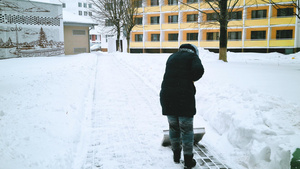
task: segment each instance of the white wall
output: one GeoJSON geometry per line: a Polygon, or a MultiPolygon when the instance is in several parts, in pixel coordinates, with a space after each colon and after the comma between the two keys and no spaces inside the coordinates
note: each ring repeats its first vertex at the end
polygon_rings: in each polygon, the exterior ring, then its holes
{"type": "Polygon", "coordinates": [[[59,55],[64,53],[64,39],[62,13],[62,9],[61,5],[57,4],[44,3],[40,2],[18,1],[13,1],[12,3],[21,8],[14,10],[7,8],[1,7],[2,12],[0,14],[3,18],[0,22],[0,28],[1,32],[0,41],[3,44],[0,44],[0,58],[19,57],[42,56],[46,56],[59,55]],[[40,39],[41,34],[44,34],[44,37],[42,41],[40,39]],[[11,43],[7,43],[10,41],[11,39],[11,43]]]}

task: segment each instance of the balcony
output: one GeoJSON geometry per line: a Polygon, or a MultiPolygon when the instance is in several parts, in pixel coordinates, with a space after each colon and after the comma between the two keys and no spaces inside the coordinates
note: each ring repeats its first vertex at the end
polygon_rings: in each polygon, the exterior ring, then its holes
{"type": "Polygon", "coordinates": [[[185,44],[187,43],[192,44],[196,46],[199,46],[198,41],[182,41],[181,40],[180,45],[185,44]]]}
{"type": "Polygon", "coordinates": [[[158,48],[160,48],[160,42],[158,41],[153,42],[155,41],[148,41],[146,42],[145,43],[145,47],[149,48],[153,47],[158,48]]]}
{"type": "Polygon", "coordinates": [[[242,27],[243,25],[243,21],[241,20],[233,20],[228,22],[228,27],[242,27]]]}
{"type": "Polygon", "coordinates": [[[271,18],[270,21],[270,25],[274,25],[287,24],[295,24],[296,22],[296,17],[280,17],[276,18],[275,16],[275,18],[271,18]]]}
{"type": "Polygon", "coordinates": [[[178,5],[168,5],[166,6],[162,6],[162,10],[161,8],[162,12],[169,11],[173,11],[171,12],[178,11],[178,5]]]}
{"type": "Polygon", "coordinates": [[[143,42],[137,42],[131,41],[130,44],[130,48],[143,48],[143,42]]]}
{"type": "Polygon", "coordinates": [[[137,13],[141,13],[139,14],[143,13],[143,8],[138,8],[138,9],[137,13]]]}
{"type": "Polygon", "coordinates": [[[249,20],[245,20],[245,26],[267,26],[268,24],[268,19],[247,19],[249,20]]]}
{"type": "Polygon", "coordinates": [[[275,40],[270,40],[269,45],[271,47],[294,47],[294,39],[287,39],[279,40],[275,39],[277,40],[273,39],[275,40]]]}
{"type": "Polygon", "coordinates": [[[180,10],[195,10],[194,8],[195,8],[198,9],[199,9],[199,7],[198,3],[192,3],[194,4],[189,4],[191,7],[188,6],[184,5],[181,4],[180,6],[180,10]],[[193,9],[192,7],[193,7],[194,7],[193,9]]]}
{"type": "Polygon", "coordinates": [[[192,29],[190,28],[197,28],[198,30],[198,25],[200,25],[196,22],[187,22],[185,23],[181,23],[180,25],[180,29],[184,29],[188,28],[192,29]]]}
{"type": "Polygon", "coordinates": [[[264,4],[268,4],[268,2],[264,0],[254,0],[256,1],[250,0],[245,0],[245,5],[253,5],[264,4]]]}
{"type": "Polygon", "coordinates": [[[154,24],[156,25],[146,25],[144,26],[145,30],[160,30],[160,25],[158,24],[154,24]]]}
{"type": "Polygon", "coordinates": [[[178,41],[164,41],[166,42],[162,42],[162,47],[173,47],[178,48],[179,46],[178,45],[178,41]]]}
{"type": "Polygon", "coordinates": [[[228,40],[227,48],[228,47],[242,47],[242,41],[240,41],[228,40]]]}
{"type": "Polygon", "coordinates": [[[162,24],[162,29],[180,29],[178,27],[178,23],[171,23],[167,24],[162,24]]]}
{"type": "Polygon", "coordinates": [[[132,31],[142,31],[143,30],[143,26],[141,25],[137,25],[133,27],[132,31]]]}
{"type": "Polygon", "coordinates": [[[201,22],[200,24],[200,28],[220,28],[220,26],[219,22],[201,22]]]}
{"type": "Polygon", "coordinates": [[[245,40],[244,45],[244,47],[267,47],[268,43],[267,40],[245,40]]]}
{"type": "Polygon", "coordinates": [[[200,41],[200,47],[209,47],[218,48],[219,46],[219,41],[200,41]]]}
{"type": "Polygon", "coordinates": [[[152,12],[160,12],[160,7],[158,6],[155,6],[151,7],[145,7],[144,11],[145,9],[145,13],[152,12]]]}

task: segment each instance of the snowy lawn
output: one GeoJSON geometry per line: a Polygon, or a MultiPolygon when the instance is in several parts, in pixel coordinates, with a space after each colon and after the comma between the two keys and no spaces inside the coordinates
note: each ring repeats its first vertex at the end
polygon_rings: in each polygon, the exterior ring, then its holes
{"type": "MultiPolygon", "coordinates": [[[[27,58],[0,60],[0,169],[42,169],[78,169],[87,167],[87,152],[93,150],[100,168],[160,168],[182,168],[173,164],[170,150],[159,145],[162,138],[162,130],[168,126],[167,121],[161,114],[158,96],[168,54],[133,54],[115,53],[111,54],[97,52],[70,56],[27,58]],[[97,150],[90,148],[95,140],[99,140],[97,150]],[[119,128],[123,139],[113,137],[119,128]],[[119,153],[118,148],[124,151],[119,153]]],[[[293,153],[300,143],[300,53],[292,55],[284,55],[276,53],[267,54],[241,53],[228,53],[228,63],[220,62],[216,54],[200,50],[200,56],[205,69],[205,74],[196,84],[197,113],[194,123],[195,127],[205,127],[206,133],[202,141],[214,153],[233,169],[253,168],[262,169],[283,169],[288,168],[293,153]]]]}

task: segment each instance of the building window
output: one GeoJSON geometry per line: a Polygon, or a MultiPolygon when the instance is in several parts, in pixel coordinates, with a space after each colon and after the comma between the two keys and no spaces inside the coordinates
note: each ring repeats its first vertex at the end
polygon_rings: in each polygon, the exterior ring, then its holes
{"type": "Polygon", "coordinates": [[[160,17],[159,16],[155,16],[150,18],[150,23],[153,24],[159,24],[160,23],[159,19],[160,21],[160,17]]]}
{"type": "Polygon", "coordinates": [[[62,7],[65,8],[66,8],[66,3],[62,3],[62,7]]]}
{"type": "Polygon", "coordinates": [[[207,21],[216,21],[218,18],[218,13],[208,13],[207,15],[206,13],[207,19],[207,21]]]}
{"type": "Polygon", "coordinates": [[[151,41],[160,41],[160,34],[151,34],[151,41]]]}
{"type": "Polygon", "coordinates": [[[159,0],[151,0],[151,6],[159,6],[159,0]]]}
{"type": "Polygon", "coordinates": [[[136,25],[142,25],[143,23],[143,18],[141,17],[136,17],[135,20],[136,25]]]}
{"type": "Polygon", "coordinates": [[[89,38],[90,36],[90,40],[94,41],[97,40],[97,35],[90,35],[89,38]]]}
{"type": "Polygon", "coordinates": [[[87,16],[87,11],[84,11],[84,16],[87,16]]]}
{"type": "Polygon", "coordinates": [[[143,34],[136,34],[135,37],[135,42],[142,42],[143,40],[143,34]]]}
{"type": "Polygon", "coordinates": [[[198,33],[187,33],[187,41],[198,41],[198,33]]]}
{"type": "Polygon", "coordinates": [[[240,31],[236,32],[228,32],[228,40],[241,40],[242,38],[241,34],[242,36],[242,32],[240,31]]]}
{"type": "Polygon", "coordinates": [[[83,7],[86,8],[87,8],[87,3],[83,3],[83,7]]]}
{"type": "Polygon", "coordinates": [[[141,0],[136,0],[135,2],[137,7],[142,7],[143,1],[141,0]]]}
{"type": "Polygon", "coordinates": [[[92,16],[92,12],[89,12],[89,16],[92,16]]]}
{"type": "Polygon", "coordinates": [[[198,14],[191,14],[187,15],[187,22],[197,22],[198,20],[198,14]]]}
{"type": "Polygon", "coordinates": [[[105,26],[113,26],[113,24],[111,20],[107,19],[105,19],[105,26]]]}
{"type": "Polygon", "coordinates": [[[219,32],[207,32],[207,40],[210,41],[219,40],[219,32]]]}
{"type": "Polygon", "coordinates": [[[178,0],[168,0],[168,5],[178,5],[178,0]]]}
{"type": "Polygon", "coordinates": [[[293,30],[277,30],[276,33],[276,39],[292,39],[293,37],[293,30]]]}
{"type": "Polygon", "coordinates": [[[241,20],[242,18],[242,11],[238,11],[236,12],[230,12],[229,15],[229,20],[241,20]]]}
{"type": "Polygon", "coordinates": [[[91,8],[92,8],[92,4],[88,4],[88,7],[91,8]]]}
{"type": "Polygon", "coordinates": [[[82,15],[82,11],[79,11],[78,14],[81,15],[82,15]]]}
{"type": "Polygon", "coordinates": [[[252,19],[261,18],[266,18],[267,10],[253,10],[251,13],[251,17],[252,19]]]}
{"type": "Polygon", "coordinates": [[[84,30],[72,30],[73,35],[86,35],[86,31],[84,30]]]}
{"type": "Polygon", "coordinates": [[[277,17],[289,16],[293,16],[294,14],[294,9],[292,8],[284,8],[280,9],[277,9],[277,17]]]}
{"type": "Polygon", "coordinates": [[[178,41],[178,33],[173,33],[175,34],[170,33],[172,34],[168,34],[168,41],[178,41]]]}
{"type": "Polygon", "coordinates": [[[178,23],[178,15],[171,15],[169,16],[168,17],[168,23],[178,23]]]}
{"type": "Polygon", "coordinates": [[[187,4],[198,3],[198,0],[187,0],[187,4]]]}
{"type": "Polygon", "coordinates": [[[251,39],[254,40],[262,40],[266,39],[266,31],[251,31],[251,39]]]}
{"type": "Polygon", "coordinates": [[[78,2],[78,7],[82,7],[82,3],[80,2],[78,2]]]}

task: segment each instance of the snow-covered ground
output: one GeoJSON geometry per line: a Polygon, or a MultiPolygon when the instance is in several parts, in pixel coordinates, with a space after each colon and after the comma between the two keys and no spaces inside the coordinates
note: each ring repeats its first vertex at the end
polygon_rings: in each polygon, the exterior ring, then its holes
{"type": "MultiPolygon", "coordinates": [[[[172,150],[159,146],[163,135],[162,130],[168,127],[166,117],[162,116],[159,101],[159,92],[167,58],[169,54],[132,54],[116,53],[110,54],[98,52],[69,56],[26,58],[20,58],[0,60],[0,169],[14,169],[18,168],[27,169],[80,169],[93,168],[114,169],[151,168],[178,169],[183,166],[172,163],[172,150]]],[[[205,68],[205,74],[196,84],[197,113],[194,123],[195,127],[205,127],[206,133],[202,141],[212,152],[233,169],[288,169],[291,155],[295,149],[300,147],[300,53],[291,55],[284,55],[276,53],[267,54],[247,53],[228,53],[228,63],[220,62],[216,54],[200,50],[202,62],[205,68]]]]}

